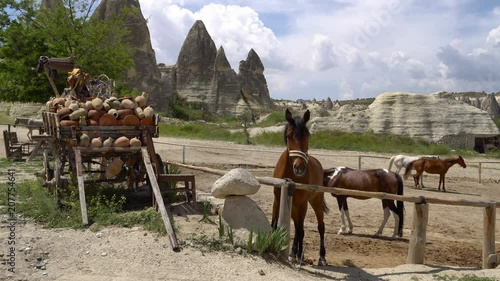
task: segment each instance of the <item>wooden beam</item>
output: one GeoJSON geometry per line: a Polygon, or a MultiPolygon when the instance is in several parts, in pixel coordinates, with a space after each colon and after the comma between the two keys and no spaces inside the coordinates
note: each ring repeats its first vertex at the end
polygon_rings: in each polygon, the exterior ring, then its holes
{"type": "Polygon", "coordinates": [[[425,257],[426,236],[426,232],[428,221],[428,215],[429,205],[425,203],[423,204],[414,204],[413,221],[411,233],[409,243],[408,256],[407,263],[412,264],[423,264],[425,257]]]}
{"type": "Polygon", "coordinates": [[[154,172],[149,154],[147,147],[142,147],[142,153],[143,159],[146,169],[157,204],[166,228],[167,233],[169,236],[170,243],[174,251],[180,251],[180,249],[177,240],[176,235],[172,227],[170,220],[170,215],[168,211],[165,206],[156,177],[154,172]]]}
{"type": "Polygon", "coordinates": [[[279,228],[283,228],[286,232],[287,236],[287,246],[282,252],[281,250],[281,255],[285,258],[289,256],[290,246],[290,229],[291,213],[292,201],[293,197],[289,193],[289,189],[291,188],[290,183],[286,183],[281,186],[280,203],[279,211],[278,226],[279,228]]]}
{"type": "Polygon", "coordinates": [[[496,203],[491,203],[488,207],[484,208],[483,231],[483,247],[482,254],[483,252],[482,269],[490,269],[495,268],[498,264],[497,256],[495,249],[495,233],[496,211],[496,203]]]}
{"type": "Polygon", "coordinates": [[[85,195],[84,184],[83,173],[82,160],[81,155],[80,148],[74,148],[75,156],[76,167],[78,184],[79,192],[79,197],[80,201],[82,218],[82,222],[84,225],[88,225],[88,221],[87,210],[85,195]]]}

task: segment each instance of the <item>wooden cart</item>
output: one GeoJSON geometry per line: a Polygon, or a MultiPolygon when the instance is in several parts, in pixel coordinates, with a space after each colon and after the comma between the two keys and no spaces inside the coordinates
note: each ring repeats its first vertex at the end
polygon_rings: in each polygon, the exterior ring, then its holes
{"type": "Polygon", "coordinates": [[[50,112],[43,112],[44,129],[48,136],[49,147],[53,157],[53,164],[49,157],[49,150],[45,150],[43,154],[43,163],[45,174],[45,186],[54,189],[57,195],[58,189],[66,187],[70,180],[78,184],[79,195],[82,215],[82,221],[84,225],[88,225],[87,209],[85,199],[85,182],[117,182],[113,179],[104,178],[104,170],[110,159],[118,157],[124,161],[128,171],[126,178],[129,185],[136,185],[145,180],[149,185],[153,196],[153,205],[156,204],[163,218],[172,247],[175,251],[179,250],[176,237],[171,225],[168,212],[165,207],[158,183],[158,179],[164,174],[162,160],[155,150],[152,138],[158,137],[158,126],[159,118],[157,114],[153,117],[153,126],[61,126],[58,114],[50,112]],[[124,136],[131,138],[136,137],[141,140],[143,146],[135,147],[78,147],[83,132],[91,138],[100,137],[104,140],[110,137],[114,139],[124,136]],[[100,174],[100,177],[89,177],[93,174],[100,174]]]}

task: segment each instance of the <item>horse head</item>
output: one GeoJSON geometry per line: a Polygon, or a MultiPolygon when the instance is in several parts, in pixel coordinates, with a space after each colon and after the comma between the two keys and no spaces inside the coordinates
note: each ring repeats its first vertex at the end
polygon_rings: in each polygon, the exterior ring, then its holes
{"type": "Polygon", "coordinates": [[[285,117],[288,123],[286,124],[284,132],[285,142],[288,152],[291,163],[292,161],[293,172],[296,176],[301,177],[305,175],[307,168],[309,160],[308,153],[308,142],[310,134],[305,124],[310,120],[310,113],[308,109],[305,113],[302,118],[297,116],[293,117],[290,111],[287,108],[285,115],[285,117]]]}
{"type": "Polygon", "coordinates": [[[464,168],[466,168],[466,165],[464,160],[459,154],[457,161],[458,164],[464,168]]]}
{"type": "Polygon", "coordinates": [[[15,127],[19,124],[19,120],[20,121],[18,117],[16,117],[14,121],[14,122],[13,126],[15,127]]]}

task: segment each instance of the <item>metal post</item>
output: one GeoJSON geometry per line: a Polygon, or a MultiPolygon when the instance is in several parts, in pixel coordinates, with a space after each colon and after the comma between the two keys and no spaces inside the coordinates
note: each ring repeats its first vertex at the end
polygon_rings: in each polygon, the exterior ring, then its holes
{"type": "Polygon", "coordinates": [[[479,166],[478,170],[479,176],[479,183],[481,183],[482,179],[481,178],[482,168],[482,164],[483,163],[479,162],[479,166]]]}
{"type": "Polygon", "coordinates": [[[185,164],[185,145],[183,145],[182,148],[182,163],[185,164]]]}

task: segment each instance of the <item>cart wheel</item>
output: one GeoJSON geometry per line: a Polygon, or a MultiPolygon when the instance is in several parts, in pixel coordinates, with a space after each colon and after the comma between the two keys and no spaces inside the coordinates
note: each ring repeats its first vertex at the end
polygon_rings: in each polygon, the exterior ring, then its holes
{"type": "Polygon", "coordinates": [[[46,148],[43,152],[43,165],[45,176],[45,180],[46,182],[50,182],[53,179],[54,175],[54,170],[50,168],[49,158],[48,151],[46,148]]]}

